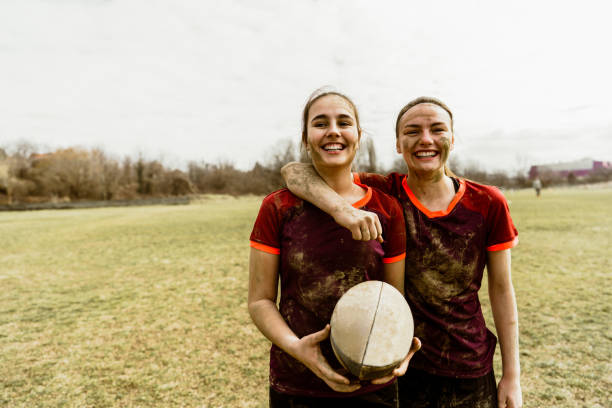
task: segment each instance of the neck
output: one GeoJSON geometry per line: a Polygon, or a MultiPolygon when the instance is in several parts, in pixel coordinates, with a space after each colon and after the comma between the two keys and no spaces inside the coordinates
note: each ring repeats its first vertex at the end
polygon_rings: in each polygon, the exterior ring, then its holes
{"type": "Polygon", "coordinates": [[[358,186],[353,183],[353,178],[350,167],[340,169],[336,168],[327,168],[322,166],[318,166],[313,163],[313,165],[317,172],[325,182],[328,185],[337,193],[344,198],[348,199],[349,201],[354,197],[356,189],[362,190],[358,186]]]}
{"type": "Polygon", "coordinates": [[[419,200],[425,200],[435,198],[451,197],[455,195],[454,185],[451,178],[445,174],[443,169],[435,173],[420,174],[413,172],[408,172],[406,179],[408,185],[412,191],[419,200]]]}

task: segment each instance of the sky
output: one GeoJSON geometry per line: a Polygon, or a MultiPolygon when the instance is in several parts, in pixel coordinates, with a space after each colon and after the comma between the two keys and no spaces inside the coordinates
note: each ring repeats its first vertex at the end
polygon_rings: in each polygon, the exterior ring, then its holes
{"type": "Polygon", "coordinates": [[[349,95],[357,105],[366,135],[374,140],[380,162],[387,165],[396,159],[394,127],[397,113],[409,100],[422,95],[437,96],[449,105],[455,117],[455,155],[461,164],[472,164],[486,170],[524,170],[530,165],[582,159],[612,160],[612,67],[610,9],[606,1],[463,1],[266,0],[0,0],[0,147],[28,141],[42,151],[69,147],[100,148],[117,157],[143,155],[178,168],[190,161],[214,163],[229,162],[246,171],[258,161],[264,162],[290,141],[300,141],[300,113],[311,91],[329,84],[349,95]]]}

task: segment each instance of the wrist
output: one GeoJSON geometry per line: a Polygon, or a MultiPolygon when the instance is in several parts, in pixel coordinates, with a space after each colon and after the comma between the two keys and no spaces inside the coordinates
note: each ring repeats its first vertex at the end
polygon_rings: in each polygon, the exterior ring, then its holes
{"type": "Polygon", "coordinates": [[[347,201],[343,199],[341,199],[335,204],[329,213],[336,221],[345,217],[349,214],[353,213],[356,209],[347,201]]]}
{"type": "Polygon", "coordinates": [[[303,362],[302,359],[299,346],[299,339],[296,337],[287,340],[284,345],[283,350],[296,359],[301,362],[303,362]]]}
{"type": "Polygon", "coordinates": [[[509,381],[514,381],[519,382],[520,380],[520,371],[503,371],[502,374],[502,378],[503,378],[509,381]]]}

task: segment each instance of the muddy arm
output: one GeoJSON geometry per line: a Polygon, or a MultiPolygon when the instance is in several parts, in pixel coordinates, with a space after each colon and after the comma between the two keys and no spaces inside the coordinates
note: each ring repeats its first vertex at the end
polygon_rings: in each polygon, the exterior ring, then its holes
{"type": "Polygon", "coordinates": [[[376,214],[366,211],[356,209],[339,195],[329,186],[324,181],[319,175],[311,164],[292,162],[284,166],[281,170],[281,174],[285,181],[289,190],[297,196],[311,203],[332,216],[337,223],[351,231],[353,239],[366,241],[376,239],[382,242],[382,227],[376,214]]]}

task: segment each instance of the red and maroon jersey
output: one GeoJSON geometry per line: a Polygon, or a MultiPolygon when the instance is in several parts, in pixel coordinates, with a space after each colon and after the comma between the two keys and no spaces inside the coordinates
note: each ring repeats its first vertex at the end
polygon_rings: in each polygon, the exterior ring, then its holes
{"type": "MultiPolygon", "coordinates": [[[[384,263],[397,262],[405,258],[405,231],[401,206],[395,199],[374,189],[363,186],[368,192],[363,199],[352,205],[378,214],[386,241],[382,245],[376,241],[353,241],[350,231],[338,225],[331,216],[295,196],[287,189],[277,191],[267,196],[263,201],[250,238],[250,245],[259,250],[279,255],[280,296],[279,309],[281,316],[299,338],[323,329],[330,321],[333,310],[339,298],[351,287],[366,280],[383,280],[384,263]]],[[[273,344],[270,353],[270,385],[280,393],[320,397],[343,397],[371,392],[389,384],[373,386],[368,381],[355,393],[343,393],[335,392],[305,366],[273,344]]],[[[323,354],[334,368],[342,367],[335,357],[329,339],[321,343],[323,354]]]]}
{"type": "Polygon", "coordinates": [[[415,336],[422,340],[422,348],[410,361],[410,366],[437,375],[464,378],[475,378],[486,374],[491,370],[496,338],[486,327],[478,295],[487,258],[487,252],[511,248],[518,242],[517,231],[510,216],[506,199],[497,188],[459,179],[459,188],[447,209],[443,211],[431,212],[417,199],[406,183],[405,175],[393,173],[387,176],[361,173],[355,176],[358,181],[377,188],[398,198],[403,207],[406,226],[406,261],[405,294],[413,313],[415,322],[415,336]]]}

